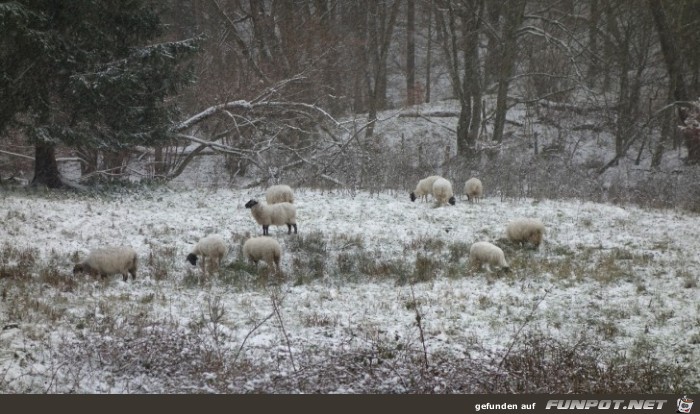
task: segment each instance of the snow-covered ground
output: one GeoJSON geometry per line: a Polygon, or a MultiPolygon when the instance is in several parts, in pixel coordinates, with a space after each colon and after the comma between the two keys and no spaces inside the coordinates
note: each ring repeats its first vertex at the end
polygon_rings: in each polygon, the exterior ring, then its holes
{"type": "MultiPolygon", "coordinates": [[[[407,193],[390,191],[377,194],[296,190],[299,235],[286,235],[286,227],[271,227],[270,234],[283,245],[283,282],[258,282],[259,275],[267,274],[262,263],[256,271],[237,262],[244,234],[262,234],[244,204],[251,198],[264,199],[263,190],[161,188],[103,196],[13,192],[0,194],[0,266],[0,392],[104,393],[151,392],[220,392],[221,372],[232,372],[231,366],[263,365],[267,370],[232,380],[226,392],[273,391],[276,378],[298,374],[313,364],[329,363],[334,356],[385,344],[396,345],[385,361],[408,349],[433,359],[484,361],[518,346],[525,335],[539,335],[572,344],[584,336],[600,345],[602,362],[608,354],[639,360],[645,358],[687,368],[698,390],[697,362],[700,358],[700,304],[697,285],[700,272],[700,216],[673,210],[659,211],[586,202],[520,199],[504,201],[487,193],[480,205],[459,197],[456,206],[434,208],[432,203],[411,202],[407,193]],[[511,274],[470,269],[467,254],[468,245],[481,239],[501,243],[506,223],[517,217],[538,217],[548,226],[545,241],[538,251],[504,247],[512,268],[511,274]],[[126,282],[116,275],[103,282],[72,273],[73,262],[94,247],[124,243],[137,249],[141,262],[137,278],[126,282]],[[233,246],[219,275],[207,281],[184,258],[198,238],[213,232],[221,233],[233,246]],[[196,349],[216,350],[230,357],[225,368],[204,367],[187,377],[177,377],[196,349]],[[12,277],[23,262],[28,269],[24,279],[12,277]]],[[[323,390],[334,392],[358,392],[344,381],[335,387],[328,377],[323,390]]],[[[385,389],[403,393],[407,388],[397,373],[396,384],[385,389]]]]}

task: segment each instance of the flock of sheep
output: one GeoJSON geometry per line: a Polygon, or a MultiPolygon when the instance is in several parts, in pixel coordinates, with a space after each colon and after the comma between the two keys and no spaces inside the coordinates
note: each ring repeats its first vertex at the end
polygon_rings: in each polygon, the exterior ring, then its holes
{"type": "MultiPolygon", "coordinates": [[[[280,262],[283,249],[277,240],[269,236],[269,226],[287,226],[288,234],[297,233],[296,212],[293,190],[287,185],[273,185],[266,190],[266,204],[252,199],[245,204],[246,208],[250,209],[253,219],[262,226],[263,236],[249,237],[245,240],[242,250],[243,256],[256,265],[262,260],[277,273],[281,274],[280,262]]],[[[120,273],[126,282],[129,275],[135,280],[138,263],[137,253],[133,248],[126,246],[98,248],[90,252],[86,258],[74,266],[73,273],[87,273],[104,277],[120,273]]],[[[230,249],[222,236],[215,234],[200,238],[185,259],[195,267],[199,261],[203,274],[207,275],[218,269],[230,249]]],[[[419,181],[414,191],[410,193],[411,202],[419,198],[426,201],[431,194],[439,206],[447,204],[455,205],[456,201],[450,180],[434,175],[419,181]]],[[[544,234],[545,228],[542,222],[535,218],[524,218],[510,222],[506,228],[506,235],[511,242],[522,244],[529,243],[536,247],[540,245],[544,234]]],[[[508,271],[509,267],[502,249],[488,241],[479,241],[471,244],[469,258],[471,265],[480,269],[483,264],[508,271]]],[[[471,178],[465,182],[464,193],[470,202],[479,202],[483,196],[483,184],[478,178],[471,178]]]]}
{"type": "MultiPolygon", "coordinates": [[[[447,204],[455,205],[456,201],[451,183],[447,179],[434,174],[419,181],[414,191],[410,193],[411,202],[420,197],[423,201],[427,201],[428,195],[433,195],[438,207],[447,204]]],[[[511,242],[522,244],[529,243],[537,249],[542,241],[545,230],[544,224],[538,218],[522,218],[510,222],[506,228],[506,235],[511,242]]],[[[472,265],[480,270],[485,263],[490,267],[497,267],[509,272],[509,267],[502,249],[487,241],[478,241],[471,245],[469,259],[472,265]]],[[[473,177],[465,182],[464,193],[471,202],[479,202],[483,196],[483,184],[478,178],[473,177]]]]}

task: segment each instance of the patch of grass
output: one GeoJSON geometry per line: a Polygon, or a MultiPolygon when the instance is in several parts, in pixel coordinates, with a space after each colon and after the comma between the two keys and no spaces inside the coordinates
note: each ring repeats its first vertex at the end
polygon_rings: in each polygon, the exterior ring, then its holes
{"type": "Polygon", "coordinates": [[[294,237],[289,239],[286,244],[287,249],[291,252],[304,252],[307,254],[319,254],[323,255],[327,254],[327,243],[322,232],[318,231],[314,231],[307,234],[299,234],[294,237]]]}
{"type": "Polygon", "coordinates": [[[25,248],[15,247],[6,242],[0,252],[0,279],[4,279],[27,280],[31,278],[31,273],[36,263],[38,255],[38,249],[29,247],[25,248]]]}
{"type": "Polygon", "coordinates": [[[293,273],[296,277],[295,284],[296,286],[304,284],[317,279],[323,278],[325,274],[327,261],[324,255],[316,253],[317,254],[297,255],[293,257],[292,264],[293,273]]]}
{"type": "Polygon", "coordinates": [[[404,244],[404,253],[410,253],[418,251],[426,252],[440,253],[445,246],[446,242],[442,239],[433,237],[422,236],[414,239],[404,244]]]}
{"type": "Polygon", "coordinates": [[[365,247],[364,238],[360,235],[334,234],[332,238],[332,243],[338,245],[338,250],[343,251],[350,249],[356,249],[363,250],[365,247]]]}
{"type": "Polygon", "coordinates": [[[415,268],[413,275],[413,282],[425,282],[436,279],[442,268],[442,262],[428,255],[419,253],[416,255],[415,268]]]}
{"type": "Polygon", "coordinates": [[[335,317],[323,313],[315,312],[302,316],[301,321],[303,326],[308,327],[328,327],[337,325],[337,321],[335,317]]]}
{"type": "Polygon", "coordinates": [[[239,255],[237,259],[230,262],[222,266],[217,277],[218,282],[224,285],[235,287],[241,289],[245,289],[254,288],[260,286],[262,280],[267,277],[267,267],[263,265],[257,266],[239,255]]]}
{"type": "Polygon", "coordinates": [[[151,276],[155,281],[160,281],[168,279],[173,269],[175,269],[179,261],[178,258],[178,249],[174,246],[151,246],[151,248],[146,263],[146,265],[150,271],[151,276]]]}
{"type": "Polygon", "coordinates": [[[463,259],[468,259],[469,255],[470,245],[466,243],[462,242],[454,242],[448,246],[449,256],[449,263],[457,263],[463,259]]]}

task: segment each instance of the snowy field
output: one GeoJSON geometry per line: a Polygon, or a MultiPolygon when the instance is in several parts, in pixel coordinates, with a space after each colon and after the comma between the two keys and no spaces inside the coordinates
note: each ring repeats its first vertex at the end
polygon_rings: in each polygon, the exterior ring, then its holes
{"type": "Polygon", "coordinates": [[[284,280],[277,280],[262,263],[257,269],[240,260],[240,247],[246,233],[257,235],[262,232],[243,205],[251,198],[263,199],[263,190],[200,189],[186,190],[165,187],[97,197],[71,194],[10,192],[0,194],[0,295],[0,391],[5,393],[336,392],[417,392],[412,378],[434,375],[426,392],[460,392],[458,387],[435,368],[451,361],[457,366],[498,367],[505,356],[521,352],[531,337],[551,339],[562,345],[595,344],[594,352],[601,366],[612,360],[633,363],[652,362],[686,371],[680,381],[693,389],[664,392],[697,391],[700,387],[700,303],[697,284],[700,273],[700,216],[677,211],[658,211],[574,201],[486,198],[478,205],[458,197],[456,206],[436,208],[431,203],[411,202],[404,192],[365,193],[327,192],[299,188],[296,193],[299,235],[287,235],[286,227],[270,227],[270,234],[282,243],[284,280]],[[117,275],[102,282],[85,275],[72,276],[73,263],[95,247],[120,244],[131,245],[141,257],[137,279],[125,282],[117,275]],[[184,258],[198,238],[210,233],[221,233],[232,246],[218,275],[206,280],[184,258]],[[503,243],[505,225],[516,217],[538,217],[548,226],[545,241],[538,250],[516,248],[503,243]],[[509,273],[469,268],[468,245],[484,239],[502,245],[513,270],[509,273]]]}

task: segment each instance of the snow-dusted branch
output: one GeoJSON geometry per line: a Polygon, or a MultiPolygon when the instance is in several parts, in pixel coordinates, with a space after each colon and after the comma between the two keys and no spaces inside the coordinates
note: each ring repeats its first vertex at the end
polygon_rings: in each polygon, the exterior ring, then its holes
{"type": "Polygon", "coordinates": [[[212,106],[192,116],[188,119],[175,126],[173,129],[176,132],[181,132],[190,128],[200,122],[224,110],[250,110],[251,106],[250,102],[243,100],[236,100],[238,101],[233,101],[222,104],[212,106]]]}

